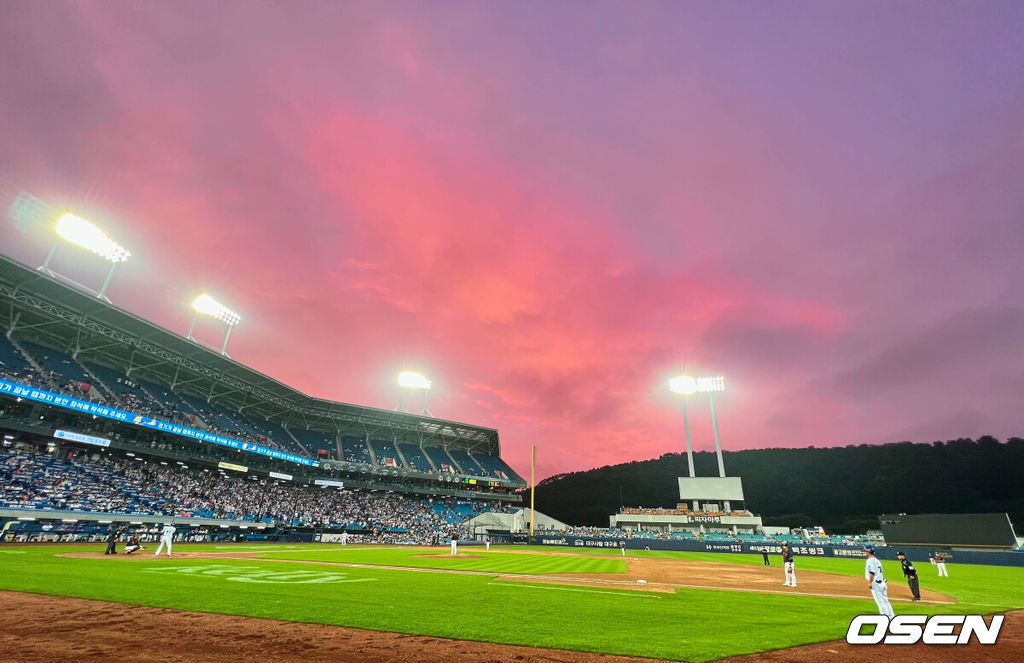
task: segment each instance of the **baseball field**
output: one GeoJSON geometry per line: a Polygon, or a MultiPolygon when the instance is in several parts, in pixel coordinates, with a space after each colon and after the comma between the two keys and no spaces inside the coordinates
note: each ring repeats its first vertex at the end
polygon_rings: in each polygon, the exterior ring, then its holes
{"type": "MultiPolygon", "coordinates": [[[[854,615],[877,613],[863,580],[863,559],[797,558],[798,588],[783,587],[778,556],[765,568],[759,555],[678,553],[654,551],[582,550],[528,547],[466,547],[454,558],[439,548],[317,545],[178,545],[172,557],[153,558],[153,547],[131,556],[103,556],[103,545],[0,545],[0,660],[109,660],[128,646],[135,661],[220,660],[254,651],[281,661],[460,659],[466,661],[539,660],[590,661],[597,654],[699,662],[750,654],[762,660],[818,660],[851,652],[842,639],[854,615]],[[781,659],[770,653],[784,648],[788,657],[781,659]]],[[[939,578],[927,564],[919,565],[925,601],[913,604],[896,562],[884,562],[897,614],[996,613],[1024,609],[1024,569],[950,564],[950,578],[939,578]]],[[[986,648],[987,660],[1024,660],[1024,618],[1012,612],[997,645],[986,648]]],[[[946,647],[923,650],[919,647],[872,647],[887,660],[970,660],[964,648],[946,647]]]]}

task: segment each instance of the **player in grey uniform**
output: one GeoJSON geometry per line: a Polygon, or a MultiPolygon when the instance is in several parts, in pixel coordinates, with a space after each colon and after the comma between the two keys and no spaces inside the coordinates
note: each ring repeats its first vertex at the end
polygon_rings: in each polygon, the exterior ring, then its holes
{"type": "Polygon", "coordinates": [[[869,587],[872,593],[880,614],[886,616],[891,619],[895,617],[893,609],[889,601],[887,591],[887,584],[881,562],[876,558],[874,546],[868,545],[864,549],[866,559],[865,578],[869,580],[869,587]]]}
{"type": "Polygon", "coordinates": [[[171,556],[173,538],[176,531],[173,521],[164,526],[162,530],[159,545],[153,556],[158,556],[166,544],[167,556],[171,556]]]}

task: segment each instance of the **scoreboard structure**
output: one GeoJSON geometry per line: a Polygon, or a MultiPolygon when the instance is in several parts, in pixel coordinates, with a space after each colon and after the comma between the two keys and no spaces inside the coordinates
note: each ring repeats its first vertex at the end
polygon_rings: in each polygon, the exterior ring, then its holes
{"type": "Polygon", "coordinates": [[[1017,546],[1017,538],[1012,524],[1007,513],[977,513],[973,514],[904,514],[879,516],[880,525],[887,545],[893,546],[976,547],[1011,549],[1017,546]]]}

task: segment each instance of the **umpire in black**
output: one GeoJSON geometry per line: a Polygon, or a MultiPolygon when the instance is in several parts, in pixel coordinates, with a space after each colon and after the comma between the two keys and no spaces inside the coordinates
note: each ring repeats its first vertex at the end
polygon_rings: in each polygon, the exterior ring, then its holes
{"type": "Polygon", "coordinates": [[[117,538],[121,531],[115,525],[111,525],[108,529],[108,533],[106,538],[107,546],[104,554],[107,555],[116,554],[116,544],[117,538]]]}
{"type": "Polygon", "coordinates": [[[907,581],[914,598],[913,601],[918,603],[921,599],[918,575],[914,566],[905,556],[903,552],[898,552],[897,556],[902,566],[902,571],[907,581]]]}

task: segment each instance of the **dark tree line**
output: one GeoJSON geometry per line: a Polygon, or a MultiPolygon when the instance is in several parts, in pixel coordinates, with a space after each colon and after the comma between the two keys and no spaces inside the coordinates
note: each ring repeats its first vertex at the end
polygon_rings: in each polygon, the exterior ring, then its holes
{"type": "MultiPolygon", "coordinates": [[[[743,450],[723,453],[728,476],[742,476],[747,508],[762,517],[766,525],[820,525],[837,533],[858,533],[878,527],[877,515],[884,513],[945,513],[1008,512],[1020,535],[1024,529],[1024,439],[1014,437],[1002,442],[988,435],[974,440],[968,438],[919,444],[907,442],[825,448],[743,450]]],[[[679,502],[677,477],[688,474],[685,454],[669,453],[657,458],[553,476],[539,483],[536,489],[536,509],[573,525],[608,526],[608,516],[617,512],[620,506],[673,507],[679,502]]],[[[696,452],[695,465],[697,476],[717,476],[717,463],[714,452],[696,452]]],[[[529,500],[529,491],[524,492],[524,504],[529,500]]]]}

